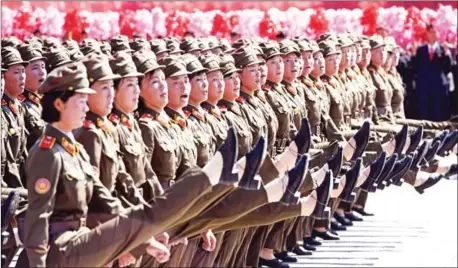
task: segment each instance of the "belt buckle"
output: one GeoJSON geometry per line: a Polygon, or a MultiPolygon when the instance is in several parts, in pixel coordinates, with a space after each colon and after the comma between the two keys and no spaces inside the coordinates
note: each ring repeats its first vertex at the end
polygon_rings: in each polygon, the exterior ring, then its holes
{"type": "Polygon", "coordinates": [[[169,179],[169,187],[170,187],[175,184],[175,180],[171,179],[170,181],[169,179]]]}
{"type": "Polygon", "coordinates": [[[79,228],[86,227],[86,218],[80,218],[79,221],[79,228]]]}
{"type": "Polygon", "coordinates": [[[321,130],[320,126],[317,126],[316,129],[316,135],[319,136],[321,135],[321,130]]]}

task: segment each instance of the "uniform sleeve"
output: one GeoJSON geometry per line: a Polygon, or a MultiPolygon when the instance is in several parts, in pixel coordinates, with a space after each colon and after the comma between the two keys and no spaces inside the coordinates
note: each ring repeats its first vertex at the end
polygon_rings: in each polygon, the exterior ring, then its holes
{"type": "Polygon", "coordinates": [[[30,267],[46,267],[46,262],[47,254],[49,247],[48,243],[49,239],[49,219],[53,212],[55,203],[55,197],[57,190],[57,186],[60,178],[62,166],[62,160],[59,154],[49,150],[38,149],[28,157],[26,168],[26,176],[28,188],[28,209],[25,216],[24,246],[27,252],[30,267]]]}
{"type": "Polygon", "coordinates": [[[96,166],[94,167],[100,168],[101,157],[102,153],[102,142],[100,138],[95,131],[87,129],[83,129],[78,137],[78,142],[82,144],[85,150],[89,156],[89,158],[91,165],[96,166]]]}
{"type": "Polygon", "coordinates": [[[139,125],[141,131],[142,137],[142,139],[147,149],[148,161],[151,162],[151,159],[154,152],[155,146],[155,136],[154,132],[150,126],[143,122],[140,122],[139,125]]]}

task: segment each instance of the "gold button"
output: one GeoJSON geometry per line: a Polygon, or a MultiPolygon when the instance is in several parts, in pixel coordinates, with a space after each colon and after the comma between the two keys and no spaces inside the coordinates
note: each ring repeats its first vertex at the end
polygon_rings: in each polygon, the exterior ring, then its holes
{"type": "Polygon", "coordinates": [[[69,89],[68,90],[72,91],[73,89],[73,87],[71,86],[67,88],[69,89]]]}

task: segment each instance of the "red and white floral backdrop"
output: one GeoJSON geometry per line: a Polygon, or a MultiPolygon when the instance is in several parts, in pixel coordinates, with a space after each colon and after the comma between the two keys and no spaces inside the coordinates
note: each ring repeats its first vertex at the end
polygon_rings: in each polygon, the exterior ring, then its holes
{"type": "Polygon", "coordinates": [[[190,2],[156,1],[152,2],[64,1],[43,2],[39,1],[23,2],[2,2],[2,36],[14,35],[22,39],[31,35],[36,31],[46,35],[79,40],[83,29],[91,38],[106,39],[118,34],[131,36],[135,33],[143,33],[150,37],[163,36],[183,36],[185,31],[191,31],[197,36],[214,35],[224,37],[234,31],[244,36],[260,36],[272,39],[280,30],[290,37],[301,35],[313,38],[321,33],[332,32],[338,33],[348,31],[370,35],[375,33],[377,27],[384,26],[402,47],[414,41],[422,41],[427,23],[433,23],[439,32],[441,41],[456,44],[457,40],[457,2],[346,2],[334,1],[326,2],[284,1],[244,1],[208,2],[204,1],[190,2]]]}

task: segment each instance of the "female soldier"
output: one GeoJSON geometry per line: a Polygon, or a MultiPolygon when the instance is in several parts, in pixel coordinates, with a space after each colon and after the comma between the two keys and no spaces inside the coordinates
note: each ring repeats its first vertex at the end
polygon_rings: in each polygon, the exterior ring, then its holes
{"type": "Polygon", "coordinates": [[[45,66],[45,57],[43,57],[41,51],[32,45],[24,45],[19,48],[20,55],[24,60],[29,62],[25,69],[26,79],[24,92],[18,98],[24,108],[24,119],[26,128],[28,132],[27,141],[27,150],[31,148],[34,144],[42,135],[44,127],[44,123],[41,118],[41,114],[42,108],[40,104],[40,97],[36,92],[41,83],[45,80],[47,73],[45,66]]]}
{"type": "Polygon", "coordinates": [[[167,261],[169,254],[168,249],[152,239],[144,243],[151,237],[180,222],[190,220],[183,214],[194,205],[196,200],[214,185],[227,181],[227,164],[231,170],[235,159],[235,147],[228,147],[221,155],[228,164],[215,161],[202,170],[198,169],[188,173],[193,179],[182,181],[164,195],[153,200],[153,206],[139,206],[125,211],[118,200],[112,198],[109,192],[98,179],[98,170],[91,165],[88,155],[82,146],[75,141],[71,131],[82,126],[87,110],[87,94],[93,94],[86,76],[86,69],[81,62],[60,67],[51,73],[39,89],[39,93],[44,94],[41,103],[43,107],[43,119],[48,123],[43,138],[31,149],[27,164],[28,197],[29,205],[26,214],[23,239],[30,266],[34,267],[57,266],[111,266],[111,262],[120,256],[139,246],[149,254],[154,256],[161,262],[167,261]],[[89,202],[102,208],[106,214],[112,214],[113,218],[93,229],[88,229],[85,225],[89,202]]]}
{"type": "Polygon", "coordinates": [[[123,154],[123,161],[127,171],[133,178],[136,186],[142,189],[142,195],[146,201],[163,193],[163,189],[150,165],[146,148],[141,136],[141,132],[136,121],[133,117],[133,112],[137,109],[139,95],[138,78],[144,75],[136,71],[136,68],[131,56],[123,52],[118,52],[114,58],[110,60],[110,66],[114,73],[120,75],[121,79],[115,81],[115,87],[114,106],[112,111],[108,118],[115,127],[115,138],[119,140],[120,150],[123,154]]]}
{"type": "Polygon", "coordinates": [[[25,68],[29,63],[22,60],[20,53],[15,49],[11,47],[5,47],[1,49],[2,61],[2,67],[7,70],[4,74],[4,78],[5,86],[1,104],[2,110],[2,116],[6,123],[1,127],[7,131],[6,140],[6,157],[4,167],[2,164],[2,169],[3,181],[11,188],[19,188],[26,187],[26,183],[24,175],[24,165],[27,154],[26,146],[27,132],[24,121],[24,110],[17,98],[23,93],[25,86],[25,68]]]}

